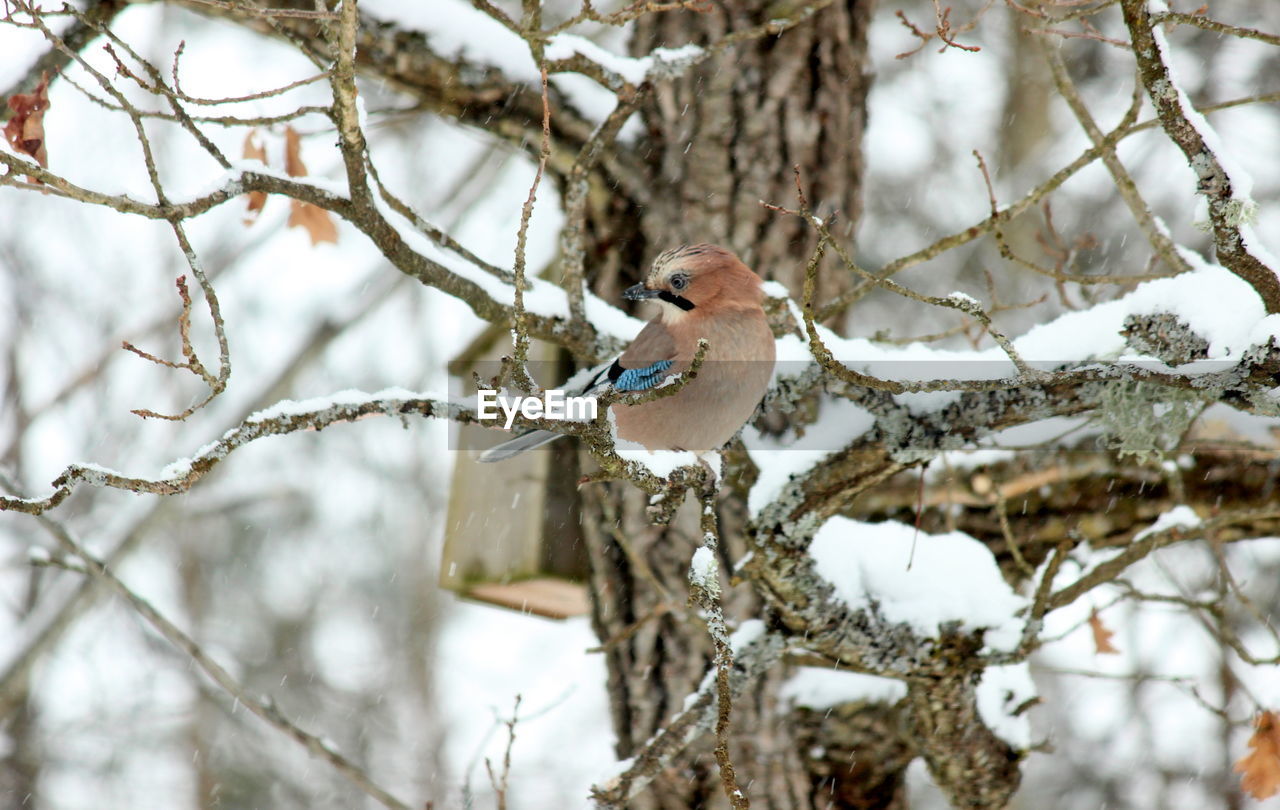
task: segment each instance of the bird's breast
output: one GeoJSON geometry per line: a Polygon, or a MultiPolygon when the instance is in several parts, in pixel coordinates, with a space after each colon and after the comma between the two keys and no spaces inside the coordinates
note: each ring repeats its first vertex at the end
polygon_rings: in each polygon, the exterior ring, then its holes
{"type": "Polygon", "coordinates": [[[652,449],[676,449],[700,452],[720,448],[749,420],[768,388],[774,365],[774,341],[763,315],[759,312],[707,322],[693,334],[676,335],[679,351],[673,371],[685,371],[689,367],[698,338],[708,339],[709,347],[698,375],[673,396],[634,406],[614,406],[619,436],[652,449]]]}

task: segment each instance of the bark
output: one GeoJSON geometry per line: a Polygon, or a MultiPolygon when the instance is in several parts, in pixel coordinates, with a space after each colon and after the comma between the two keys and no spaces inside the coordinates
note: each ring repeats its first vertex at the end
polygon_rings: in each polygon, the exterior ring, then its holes
{"type": "MultiPolygon", "coordinates": [[[[867,0],[840,0],[782,37],[760,39],[729,49],[678,79],[660,86],[643,110],[648,132],[645,148],[650,185],[657,190],[642,217],[649,257],[672,244],[715,240],[727,245],[766,277],[778,279],[797,295],[815,238],[806,223],[763,209],[760,200],[794,207],[796,195],[793,167],[798,169],[812,208],[821,215],[839,212],[837,232],[850,237],[861,213],[862,139],[870,79],[866,72],[866,39],[872,3],[867,0]]],[[[732,32],[767,21],[778,10],[766,5],[737,0],[717,5],[713,12],[651,15],[638,22],[631,49],[645,54],[654,48],[707,43],[732,32]]],[[[829,274],[819,292],[823,299],[849,286],[838,274],[829,274]]]]}
{"type": "Polygon", "coordinates": [[[809,802],[812,807],[842,807],[860,810],[905,810],[908,806],[905,784],[905,768],[916,755],[907,731],[900,721],[900,714],[895,708],[876,704],[847,703],[821,710],[798,709],[793,716],[794,738],[805,761],[810,780],[809,802]]]}

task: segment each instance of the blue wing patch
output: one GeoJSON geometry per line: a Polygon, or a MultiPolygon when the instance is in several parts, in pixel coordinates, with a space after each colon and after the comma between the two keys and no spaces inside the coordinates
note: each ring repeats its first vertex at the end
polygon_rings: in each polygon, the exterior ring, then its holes
{"type": "Polygon", "coordinates": [[[615,389],[622,391],[640,391],[652,388],[660,381],[672,364],[672,360],[661,360],[647,367],[626,369],[619,374],[614,381],[615,389]]]}

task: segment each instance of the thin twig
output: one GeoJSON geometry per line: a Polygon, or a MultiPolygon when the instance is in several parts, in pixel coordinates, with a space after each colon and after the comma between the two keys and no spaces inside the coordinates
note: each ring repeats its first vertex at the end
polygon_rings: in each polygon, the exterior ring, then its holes
{"type": "MultiPolygon", "coordinates": [[[[1102,161],[1112,176],[1115,186],[1156,253],[1177,273],[1189,272],[1191,267],[1169,235],[1156,221],[1149,206],[1141,196],[1136,183],[1121,162],[1116,152],[1114,143],[1109,143],[1080,95],[1056,46],[1040,40],[1035,40],[1049,68],[1054,84],[1094,146],[1100,150],[1102,161]]],[[[1136,118],[1141,101],[1141,82],[1135,84],[1134,100],[1122,124],[1136,118]]]]}
{"type": "Polygon", "coordinates": [[[1263,32],[1257,29],[1243,27],[1221,22],[1200,14],[1190,14],[1172,11],[1166,11],[1151,15],[1152,24],[1173,23],[1189,25],[1219,34],[1257,40],[1273,46],[1280,46],[1280,36],[1263,32]]]}
{"type": "Polygon", "coordinates": [[[484,761],[491,785],[495,792],[497,810],[506,810],[511,764],[511,752],[516,736],[516,728],[519,718],[519,712],[522,696],[518,693],[515,697],[512,715],[504,723],[508,732],[508,738],[504,753],[500,778],[495,774],[490,760],[486,757],[484,761]]]}
{"type": "MultiPolygon", "coordinates": [[[[998,216],[991,216],[971,226],[941,238],[926,247],[887,263],[874,275],[878,279],[884,279],[933,259],[948,251],[973,241],[991,232],[999,225],[1015,218],[1039,203],[1082,169],[1101,157],[1103,150],[1091,146],[1070,163],[1060,169],[1017,201],[1001,209],[998,216]]],[[[875,281],[865,281],[838,296],[817,313],[818,321],[826,321],[842,312],[875,288],[875,281]]],[[[1280,101],[1280,92],[1248,96],[1198,108],[1199,112],[1206,113],[1254,103],[1262,104],[1280,101]]],[[[1152,129],[1160,125],[1159,119],[1151,119],[1143,122],[1119,126],[1106,135],[1106,144],[1114,144],[1134,134],[1152,129]]]]}
{"type": "Polygon", "coordinates": [[[639,90],[619,92],[616,106],[581,148],[563,182],[564,208],[565,221],[561,228],[560,240],[562,273],[561,284],[567,294],[571,323],[585,322],[587,318],[585,308],[585,256],[584,235],[590,186],[590,172],[598,162],[607,145],[613,146],[622,127],[635,111],[647,93],[647,87],[639,90]]]}
{"type": "Polygon", "coordinates": [[[1053,593],[1048,600],[1049,609],[1056,609],[1071,603],[1097,586],[1117,579],[1134,563],[1150,554],[1157,549],[1173,543],[1202,538],[1213,531],[1237,524],[1244,524],[1261,519],[1273,519],[1280,516],[1280,511],[1273,509],[1242,510],[1219,514],[1205,520],[1197,527],[1173,526],[1158,532],[1152,532],[1126,546],[1119,554],[1095,566],[1071,584],[1053,593]]]}
{"type": "MultiPolygon", "coordinates": [[[[231,372],[229,348],[218,298],[188,237],[179,217],[170,216],[166,218],[191,271],[203,291],[219,349],[219,369],[216,376],[200,375],[211,386],[207,397],[176,416],[162,418],[184,419],[219,395],[225,388],[231,372]]],[[[33,22],[47,40],[81,66],[127,112],[133,124],[136,137],[141,148],[148,177],[159,206],[168,207],[169,202],[161,180],[152,148],[139,111],[128,100],[103,74],[87,62],[78,51],[72,49],[44,23],[39,15],[27,7],[33,22]]],[[[176,116],[182,117],[181,108],[170,98],[176,116]]],[[[212,148],[208,141],[197,136],[207,148],[212,148]]],[[[93,22],[87,18],[81,18],[87,25],[93,22]]],[[[188,129],[197,132],[192,124],[188,129]]],[[[212,154],[219,155],[214,147],[212,154]]]]}
{"type": "Polygon", "coordinates": [[[537,168],[526,199],[523,203],[514,257],[513,352],[510,364],[504,363],[503,377],[513,378],[519,386],[530,392],[536,387],[528,371],[527,360],[529,344],[529,333],[524,298],[524,292],[527,286],[527,270],[526,261],[527,235],[538,188],[542,180],[550,154],[551,132],[550,126],[551,116],[548,92],[548,77],[546,65],[542,64],[540,72],[543,110],[541,143],[537,168]]]}
{"type": "Polygon", "coordinates": [[[1002,533],[1016,565],[1021,573],[1029,579],[1033,578],[1035,573],[1023,555],[1018,541],[1013,531],[1009,520],[1007,506],[1007,499],[999,484],[993,482],[993,488],[996,499],[996,509],[1002,533]]]}
{"type": "Polygon", "coordinates": [[[184,2],[216,8],[220,10],[251,17],[277,19],[330,20],[338,20],[340,15],[332,12],[313,10],[277,8],[265,8],[238,2],[228,2],[224,0],[182,0],[184,2]]]}
{"type": "Polygon", "coordinates": [[[702,544],[697,554],[706,562],[701,570],[690,569],[691,600],[702,609],[715,652],[714,658],[717,704],[715,731],[717,743],[714,751],[724,791],[734,810],[745,810],[750,807],[750,801],[739,786],[729,750],[729,732],[732,709],[732,691],[730,680],[733,664],[733,652],[724,617],[717,557],[719,545],[719,532],[716,508],[716,496],[718,482],[709,473],[706,482],[700,490],[702,544]]]}

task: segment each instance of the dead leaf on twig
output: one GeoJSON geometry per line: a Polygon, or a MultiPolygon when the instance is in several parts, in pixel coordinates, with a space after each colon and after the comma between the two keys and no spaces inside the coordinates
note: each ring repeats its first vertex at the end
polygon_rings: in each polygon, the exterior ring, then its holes
{"type": "MultiPolygon", "coordinates": [[[[323,242],[337,243],[337,228],[329,212],[312,204],[292,199],[290,216],[288,222],[288,227],[302,227],[307,231],[313,246],[323,242]]],[[[307,169],[301,157],[301,146],[300,135],[291,126],[285,129],[285,170],[290,177],[302,177],[307,175],[307,169]]]]}
{"type": "Polygon", "coordinates": [[[337,227],[328,211],[311,204],[297,200],[291,200],[291,211],[288,223],[288,227],[302,227],[307,231],[313,246],[322,242],[337,243],[338,239],[337,227]]]}
{"type": "MultiPolygon", "coordinates": [[[[7,141],[13,149],[32,158],[43,168],[48,168],[48,159],[43,121],[44,115],[50,105],[47,93],[49,77],[45,72],[38,84],[31,94],[15,94],[7,99],[7,105],[13,113],[4,128],[4,134],[7,141]]],[[[29,176],[28,180],[33,183],[41,183],[38,179],[29,176]]]]}
{"type": "MultiPolygon", "coordinates": [[[[245,138],[242,156],[244,160],[257,160],[265,165],[267,161],[266,147],[255,127],[249,131],[245,138]]],[[[247,226],[255,222],[265,205],[268,196],[266,192],[260,191],[251,191],[247,193],[248,203],[243,223],[247,226]]]]}
{"type": "Polygon", "coordinates": [[[1255,720],[1255,730],[1248,743],[1252,751],[1234,764],[1233,771],[1242,774],[1241,787],[1243,791],[1259,801],[1280,794],[1280,718],[1275,711],[1262,711],[1255,720]]]}
{"type": "Polygon", "coordinates": [[[1119,650],[1110,642],[1115,632],[1106,628],[1095,609],[1091,612],[1088,622],[1093,635],[1096,654],[1119,654],[1119,650]]]}

